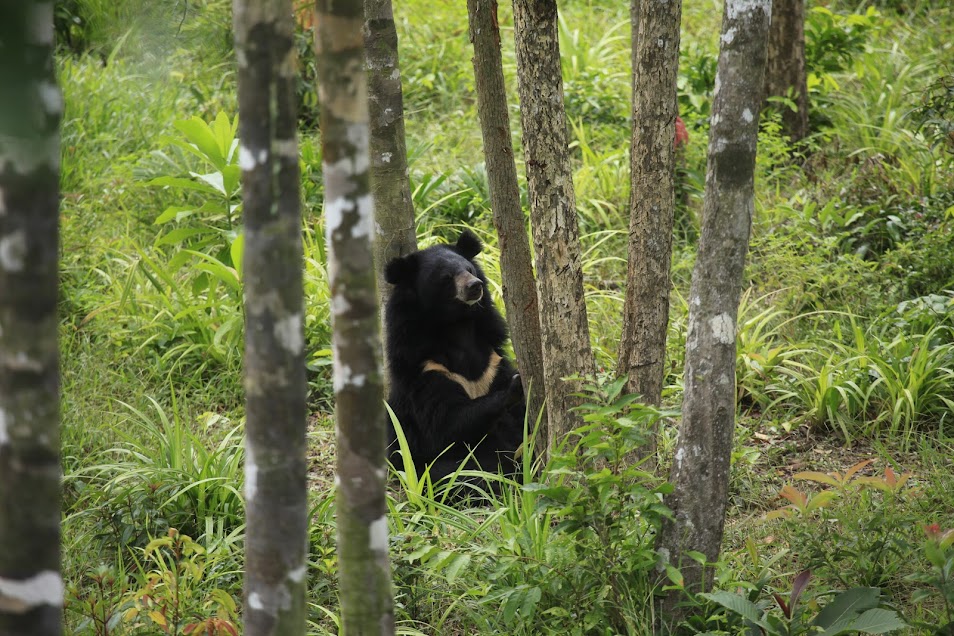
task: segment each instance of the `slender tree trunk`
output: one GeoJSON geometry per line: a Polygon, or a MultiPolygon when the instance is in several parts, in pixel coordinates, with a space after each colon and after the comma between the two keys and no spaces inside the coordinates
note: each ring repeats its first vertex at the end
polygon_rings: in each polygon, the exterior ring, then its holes
{"type": "Polygon", "coordinates": [[[412,202],[407,163],[402,89],[398,52],[398,41],[393,15],[391,0],[364,0],[365,18],[364,36],[368,81],[368,103],[370,122],[371,190],[374,198],[375,220],[375,240],[373,244],[376,264],[377,285],[381,307],[385,306],[391,290],[383,277],[384,266],[393,258],[406,255],[416,250],[415,215],[412,202]]]}
{"type": "Polygon", "coordinates": [[[638,58],[639,44],[639,24],[641,12],[641,0],[630,0],[631,43],[631,107],[635,100],[635,93],[637,81],[638,58]]]}
{"type": "Polygon", "coordinates": [[[627,392],[640,394],[646,403],[660,404],[664,376],[670,288],[670,269],[674,210],[675,124],[677,113],[676,83],[680,36],[681,0],[642,0],[637,41],[644,44],[635,53],[633,107],[633,128],[631,146],[631,184],[628,276],[617,373],[628,377],[627,392]]]}
{"type": "Polygon", "coordinates": [[[0,636],[58,636],[62,631],[63,584],[60,573],[60,491],[59,386],[57,330],[59,127],[64,102],[56,83],[53,61],[53,3],[25,1],[8,3],[0,10],[0,83],[7,98],[0,100],[0,636]]]}
{"type": "Polygon", "coordinates": [[[591,375],[595,372],[585,306],[578,223],[567,138],[559,48],[556,0],[514,0],[515,37],[524,149],[529,190],[533,239],[535,248],[548,426],[548,447],[553,448],[566,433],[579,425],[582,419],[570,410],[580,402],[573,394],[578,387],[564,378],[575,375],[591,375]]]}
{"type": "Polygon", "coordinates": [[[796,108],[781,107],[783,132],[794,141],[799,141],[808,135],[808,110],[804,23],[805,23],[805,0],[773,0],[772,17],[768,40],[768,53],[764,87],[764,97],[792,97],[796,108]]]}
{"type": "Polygon", "coordinates": [[[319,0],[317,40],[325,196],[324,208],[331,293],[337,433],[337,515],[342,633],[350,635],[394,634],[394,625],[389,564],[385,493],[385,439],[378,301],[372,251],[373,201],[369,189],[369,117],[362,31],[364,16],[362,0],[319,0]]]}
{"type": "MultiPolygon", "coordinates": [[[[519,186],[513,151],[505,82],[503,73],[496,0],[468,0],[471,41],[474,47],[474,66],[478,105],[494,222],[499,240],[503,294],[511,336],[527,399],[531,427],[545,404],[543,363],[538,304],[529,243],[520,197],[519,186]]],[[[545,436],[546,422],[545,415],[541,425],[541,433],[545,436]]]]}
{"type": "Polygon", "coordinates": [[[294,86],[296,69],[294,54],[292,8],[290,0],[234,0],[233,11],[237,57],[245,243],[243,267],[246,323],[245,384],[247,401],[245,490],[247,511],[245,604],[245,633],[251,635],[304,633],[305,626],[305,566],[307,533],[306,429],[301,222],[294,86]]]}
{"type": "MultiPolygon", "coordinates": [[[[736,409],[735,400],[736,321],[754,202],[754,169],[771,0],[726,0],[711,124],[702,233],[691,286],[682,417],[670,481],[675,489],[665,501],[674,512],[674,520],[665,522],[658,541],[659,550],[681,569],[688,590],[709,589],[712,573],[685,556],[688,550],[700,551],[710,562],[717,559],[722,541],[736,409]]],[[[668,595],[661,617],[680,617],[682,609],[674,607],[678,596],[668,595]]]]}

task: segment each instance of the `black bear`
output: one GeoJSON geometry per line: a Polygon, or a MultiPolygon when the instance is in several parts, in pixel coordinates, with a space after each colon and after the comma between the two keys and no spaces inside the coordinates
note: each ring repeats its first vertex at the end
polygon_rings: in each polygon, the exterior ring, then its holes
{"type": "MultiPolygon", "coordinates": [[[[515,471],[514,455],[522,440],[525,403],[519,375],[504,355],[503,346],[508,336],[506,324],[490,298],[486,277],[473,258],[482,251],[481,241],[469,230],[463,231],[455,245],[441,244],[390,261],[385,268],[385,280],[394,286],[385,310],[390,387],[388,402],[400,422],[419,473],[431,463],[430,475],[435,482],[452,472],[473,452],[473,460],[465,467],[493,471],[500,469],[509,474],[515,471]]],[[[398,450],[393,427],[389,436],[392,463],[399,468],[398,450]]]]}

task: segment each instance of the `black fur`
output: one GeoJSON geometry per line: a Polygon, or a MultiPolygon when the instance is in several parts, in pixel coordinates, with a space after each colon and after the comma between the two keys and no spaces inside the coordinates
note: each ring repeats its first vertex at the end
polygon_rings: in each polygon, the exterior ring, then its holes
{"type": "MultiPolygon", "coordinates": [[[[507,326],[491,300],[484,273],[473,259],[483,249],[479,240],[471,231],[464,231],[455,245],[438,245],[390,261],[385,270],[385,279],[394,286],[385,313],[390,384],[389,403],[401,424],[419,473],[432,461],[431,476],[435,481],[454,471],[472,449],[480,467],[491,472],[499,468],[510,474],[515,468],[514,453],[521,441],[525,404],[520,379],[511,363],[504,356],[503,346],[507,338],[507,326]],[[471,381],[483,376],[493,351],[502,358],[487,395],[471,399],[461,385],[438,371],[423,371],[429,360],[471,381]],[[474,294],[462,296],[461,281],[470,281],[470,292],[476,292],[474,276],[480,281],[483,296],[473,303],[474,294]]],[[[398,452],[393,429],[390,436],[392,454],[398,452]]],[[[401,468],[396,454],[391,461],[401,468]]]]}

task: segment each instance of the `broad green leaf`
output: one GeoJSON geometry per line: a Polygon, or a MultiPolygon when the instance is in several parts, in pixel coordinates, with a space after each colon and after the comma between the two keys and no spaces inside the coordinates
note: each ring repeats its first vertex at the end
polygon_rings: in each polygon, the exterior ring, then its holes
{"type": "Polygon", "coordinates": [[[235,194],[239,188],[240,184],[241,169],[236,165],[226,165],[221,171],[225,193],[231,196],[235,194]]]}
{"type": "Polygon", "coordinates": [[[181,206],[172,206],[167,208],[155,219],[154,223],[155,225],[164,224],[174,220],[179,221],[195,212],[193,207],[181,206]]]}
{"type": "Polygon", "coordinates": [[[156,246],[169,245],[178,245],[193,237],[211,233],[210,229],[202,227],[186,227],[182,228],[177,228],[170,231],[157,239],[155,243],[156,246]]]}
{"type": "Polygon", "coordinates": [[[212,132],[221,154],[224,158],[228,158],[235,135],[235,126],[233,126],[233,120],[237,126],[237,116],[231,121],[225,113],[220,111],[217,115],[211,127],[212,132]]]}
{"type": "Polygon", "coordinates": [[[455,581],[457,576],[463,567],[464,568],[470,561],[470,556],[466,554],[457,554],[447,568],[444,576],[446,581],[451,584],[455,581]]]}
{"type": "Polygon", "coordinates": [[[736,594],[725,591],[719,591],[712,593],[704,593],[699,595],[722,606],[752,622],[759,623],[761,619],[761,612],[756,605],[747,599],[736,594]]]}
{"type": "Polygon", "coordinates": [[[900,619],[894,611],[887,610],[879,608],[874,608],[868,610],[863,613],[852,623],[851,628],[854,631],[858,631],[869,634],[884,634],[889,632],[907,627],[906,623],[900,619]]]}
{"type": "Polygon", "coordinates": [[[212,186],[217,194],[227,195],[228,193],[225,189],[223,174],[220,172],[214,172],[205,174],[194,173],[190,173],[192,176],[212,186]]]}
{"type": "Polygon", "coordinates": [[[244,233],[239,233],[230,246],[230,255],[233,266],[236,270],[240,279],[242,278],[243,274],[244,237],[244,233]]]}
{"type": "Polygon", "coordinates": [[[829,630],[848,619],[848,624],[856,616],[862,612],[877,606],[880,593],[880,588],[857,587],[843,592],[837,596],[815,617],[812,624],[825,629],[824,636],[833,636],[839,632],[829,630]]]}
{"type": "Polygon", "coordinates": [[[195,116],[187,120],[180,120],[175,122],[175,127],[186,136],[189,142],[195,145],[219,171],[226,165],[223,151],[220,148],[211,128],[200,118],[195,116]]]}

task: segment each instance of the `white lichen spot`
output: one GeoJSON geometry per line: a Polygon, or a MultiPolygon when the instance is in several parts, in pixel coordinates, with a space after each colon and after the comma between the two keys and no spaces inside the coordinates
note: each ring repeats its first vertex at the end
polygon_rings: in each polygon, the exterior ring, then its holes
{"type": "Polygon", "coordinates": [[[257,491],[257,477],[258,469],[251,447],[246,447],[245,458],[245,498],[247,502],[251,501],[255,498],[257,491]]]}
{"type": "Polygon", "coordinates": [[[336,357],[333,362],[333,386],[336,394],[352,384],[352,371],[350,367],[341,363],[339,359],[336,357]]]}
{"type": "Polygon", "coordinates": [[[727,374],[721,374],[719,377],[718,382],[719,384],[724,386],[729,384],[729,379],[727,374]]]}
{"type": "Polygon", "coordinates": [[[290,139],[284,139],[273,141],[273,149],[274,153],[282,157],[294,159],[298,159],[298,148],[296,140],[294,138],[290,139]]]}
{"type": "Polygon", "coordinates": [[[352,210],[355,204],[346,197],[338,197],[334,199],[326,201],[324,207],[325,217],[326,233],[329,237],[342,225],[344,218],[344,213],[352,210]]]}
{"type": "Polygon", "coordinates": [[[665,42],[663,38],[659,38],[657,41],[657,46],[660,48],[664,48],[665,46],[665,42]]]}
{"type": "Polygon", "coordinates": [[[29,34],[31,43],[45,45],[52,44],[54,40],[53,2],[42,2],[34,5],[29,20],[29,34]]]}
{"type": "Polygon", "coordinates": [[[52,571],[43,571],[28,579],[18,580],[0,578],[0,611],[22,614],[34,608],[42,606],[52,606],[59,607],[63,606],[64,588],[63,583],[59,573],[52,571]]]}
{"type": "Polygon", "coordinates": [[[9,437],[7,419],[6,412],[2,409],[0,409],[0,446],[3,446],[9,443],[10,439],[9,437]]]}
{"type": "Polygon", "coordinates": [[[5,215],[7,210],[6,209],[6,203],[4,190],[0,189],[0,216],[5,215]]]}
{"type": "Polygon", "coordinates": [[[685,458],[686,453],[684,448],[680,447],[675,455],[675,460],[677,467],[681,467],[682,462],[685,458]]]}
{"type": "Polygon", "coordinates": [[[379,469],[375,469],[374,473],[377,478],[383,480],[386,476],[387,472],[385,468],[377,468],[379,469]]]}
{"type": "Polygon", "coordinates": [[[333,315],[339,316],[345,313],[351,309],[351,305],[345,297],[344,294],[338,293],[333,296],[331,300],[331,307],[333,315]]]}
{"type": "Polygon", "coordinates": [[[721,42],[725,45],[731,44],[733,42],[736,32],[737,32],[735,27],[729,27],[721,36],[721,42]]]}
{"type": "Polygon", "coordinates": [[[260,595],[256,592],[249,593],[248,603],[250,608],[257,611],[260,611],[264,609],[264,604],[260,595]]]}
{"type": "Polygon", "coordinates": [[[390,78],[392,80],[399,80],[401,76],[400,71],[398,68],[394,68],[391,73],[390,78]]]}
{"type": "Polygon", "coordinates": [[[303,565],[288,572],[288,579],[295,583],[299,583],[303,581],[306,573],[306,569],[304,565],[303,565]]]}
{"type": "Polygon", "coordinates": [[[335,473],[333,480],[333,484],[336,489],[340,486],[341,482],[340,477],[336,474],[335,473]]]}
{"type": "Polygon", "coordinates": [[[372,551],[383,552],[387,550],[388,538],[386,517],[382,516],[369,525],[369,546],[372,551]]]}
{"type": "Polygon", "coordinates": [[[750,109],[746,108],[745,108],[742,114],[743,118],[746,123],[751,123],[753,120],[753,115],[750,109]]]}
{"type": "Polygon", "coordinates": [[[665,565],[670,562],[671,554],[669,549],[664,547],[656,549],[660,558],[655,567],[656,571],[661,573],[665,571],[665,565]]]}
{"type": "Polygon", "coordinates": [[[19,230],[0,238],[0,268],[10,272],[18,272],[23,270],[27,249],[25,232],[19,230]]]}
{"type": "Polygon", "coordinates": [[[381,154],[381,159],[383,163],[390,163],[393,153],[389,152],[385,152],[381,154]]]}
{"type": "Polygon", "coordinates": [[[257,161],[259,165],[263,165],[267,162],[268,158],[268,149],[261,149],[258,154],[257,161]]]}
{"type": "Polygon", "coordinates": [[[242,171],[249,171],[255,168],[255,159],[253,154],[244,144],[239,146],[239,165],[242,171]]]}
{"type": "Polygon", "coordinates": [[[40,98],[46,113],[51,114],[58,114],[62,113],[64,104],[62,93],[54,82],[43,82],[38,85],[38,90],[40,98]]]}
{"type": "Polygon", "coordinates": [[[352,236],[356,238],[367,236],[371,237],[373,218],[373,197],[370,194],[357,198],[357,205],[358,219],[352,230],[352,236]]]}
{"type": "Polygon", "coordinates": [[[303,319],[301,313],[296,313],[280,320],[275,323],[273,329],[274,336],[281,346],[289,352],[296,355],[301,352],[304,344],[303,329],[303,319]]]}
{"type": "Polygon", "coordinates": [[[736,20],[740,18],[743,13],[748,13],[760,9],[770,15],[772,0],[727,0],[725,7],[725,12],[730,20],[736,20]]]}
{"type": "Polygon", "coordinates": [[[726,313],[722,313],[710,319],[709,322],[713,337],[718,343],[727,345],[734,344],[735,340],[735,327],[733,319],[726,313]]]}

